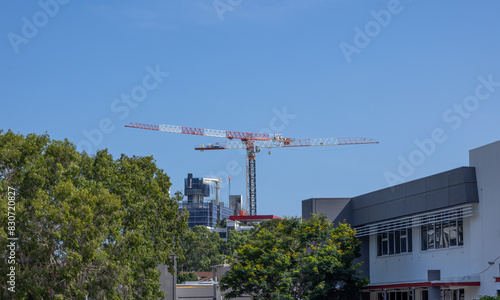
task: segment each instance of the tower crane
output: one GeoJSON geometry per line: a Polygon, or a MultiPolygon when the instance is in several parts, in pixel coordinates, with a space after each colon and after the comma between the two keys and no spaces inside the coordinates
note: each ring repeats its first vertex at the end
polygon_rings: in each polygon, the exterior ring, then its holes
{"type": "Polygon", "coordinates": [[[247,204],[249,207],[249,215],[257,215],[256,188],[256,168],[255,157],[256,153],[260,152],[260,148],[285,148],[298,147],[321,146],[344,145],[367,144],[375,144],[379,142],[370,138],[356,137],[334,138],[326,138],[304,139],[286,138],[279,134],[252,133],[233,131],[206,129],[190,127],[171,125],[155,125],[131,122],[126,127],[158,131],[195,135],[226,138],[230,141],[222,142],[217,142],[213,144],[200,145],[194,148],[199,151],[212,150],[239,149],[246,149],[247,156],[246,165],[247,163],[246,176],[247,204]]]}

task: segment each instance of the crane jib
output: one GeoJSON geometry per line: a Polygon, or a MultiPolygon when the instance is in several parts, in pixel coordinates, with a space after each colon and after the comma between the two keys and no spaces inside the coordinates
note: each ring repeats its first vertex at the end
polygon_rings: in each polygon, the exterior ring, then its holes
{"type": "Polygon", "coordinates": [[[369,144],[374,144],[379,142],[370,138],[356,137],[334,138],[299,139],[289,138],[285,138],[280,134],[268,135],[270,134],[219,130],[198,128],[173,125],[155,125],[131,122],[126,127],[145,129],[166,132],[226,138],[231,141],[219,142],[212,144],[195,146],[195,149],[200,151],[209,150],[240,149],[247,149],[247,174],[246,178],[247,184],[247,202],[250,215],[257,215],[256,182],[256,166],[255,153],[259,152],[259,148],[284,148],[297,147],[320,146],[346,145],[369,144]],[[239,141],[234,141],[234,139],[239,139],[239,141]]]}

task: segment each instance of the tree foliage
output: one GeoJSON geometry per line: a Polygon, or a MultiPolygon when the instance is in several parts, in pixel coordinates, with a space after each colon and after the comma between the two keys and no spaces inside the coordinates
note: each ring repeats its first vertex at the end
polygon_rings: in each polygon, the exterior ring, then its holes
{"type": "Polygon", "coordinates": [[[232,257],[236,254],[235,250],[246,244],[250,237],[250,231],[237,231],[231,230],[228,237],[227,241],[221,238],[217,232],[212,232],[204,226],[195,226],[192,230],[192,235],[184,240],[183,244],[185,250],[185,254],[183,258],[178,260],[178,269],[181,271],[197,271],[202,272],[207,271],[211,271],[211,266],[222,264],[227,261],[227,257],[232,257]]]}
{"type": "MultiPolygon", "coordinates": [[[[173,265],[169,255],[175,253],[182,257],[182,240],[189,232],[187,226],[187,215],[179,214],[178,198],[171,198],[169,194],[170,182],[163,170],[157,167],[152,157],[129,157],[123,154],[116,160],[104,149],[91,156],[77,151],[75,146],[67,140],[51,140],[47,134],[42,135],[30,134],[26,136],[0,131],[0,248],[7,249],[7,198],[9,187],[16,190],[15,219],[15,237],[19,238],[15,252],[16,288],[16,299],[83,299],[88,295],[90,299],[158,299],[163,293],[159,291],[159,272],[156,267],[161,264],[173,265]]],[[[0,274],[6,274],[11,264],[1,263],[0,274]]],[[[0,282],[1,294],[6,290],[6,280],[0,282]]],[[[2,251],[2,262],[6,262],[6,252],[2,251]]]]}
{"type": "Polygon", "coordinates": [[[251,233],[254,229],[246,231],[237,231],[231,230],[227,239],[227,241],[222,241],[221,252],[228,257],[233,257],[233,258],[237,255],[236,250],[240,248],[248,243],[251,237],[251,233]]]}
{"type": "Polygon", "coordinates": [[[498,296],[479,296],[478,300],[500,300],[500,295],[496,295],[498,296]]]}
{"type": "Polygon", "coordinates": [[[250,295],[254,299],[356,299],[358,292],[367,282],[359,276],[358,265],[353,263],[354,258],[359,257],[360,242],[356,239],[354,230],[347,224],[339,224],[335,226],[323,216],[304,221],[299,218],[288,218],[278,223],[264,224],[256,229],[249,243],[238,250],[231,269],[221,280],[221,290],[229,290],[225,298],[233,298],[243,295],[250,295]]]}
{"type": "Polygon", "coordinates": [[[181,271],[211,271],[211,266],[220,264],[224,262],[225,257],[221,250],[224,240],[222,240],[217,232],[211,232],[206,226],[196,226],[192,229],[193,235],[184,241],[184,245],[186,253],[184,259],[180,259],[178,263],[178,269],[181,271]]]}
{"type": "Polygon", "coordinates": [[[186,272],[182,273],[179,273],[177,276],[177,284],[180,284],[187,281],[196,281],[198,280],[198,276],[193,272],[186,272]]]}

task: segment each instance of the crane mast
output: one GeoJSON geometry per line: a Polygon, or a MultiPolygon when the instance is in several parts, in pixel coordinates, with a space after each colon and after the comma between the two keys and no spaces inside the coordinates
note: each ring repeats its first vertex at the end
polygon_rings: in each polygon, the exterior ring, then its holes
{"type": "Polygon", "coordinates": [[[247,148],[247,170],[246,174],[247,194],[247,210],[250,215],[257,215],[257,200],[256,194],[257,196],[256,187],[256,167],[255,154],[260,151],[257,147],[252,145],[247,148]]]}
{"type": "MultiPolygon", "coordinates": [[[[256,171],[256,162],[255,157],[256,153],[260,152],[260,148],[281,148],[298,147],[321,146],[344,145],[367,144],[375,144],[379,142],[370,138],[357,137],[335,138],[299,139],[289,138],[285,138],[279,134],[269,135],[269,134],[207,129],[172,125],[155,125],[131,122],[126,127],[167,132],[225,138],[231,140],[224,142],[217,142],[213,144],[201,145],[194,148],[199,151],[212,150],[239,149],[246,149],[246,200],[247,211],[249,215],[257,215],[256,171]]],[[[218,187],[221,179],[214,179],[218,187]]],[[[217,199],[218,197],[218,188],[217,189],[217,199]]]]}

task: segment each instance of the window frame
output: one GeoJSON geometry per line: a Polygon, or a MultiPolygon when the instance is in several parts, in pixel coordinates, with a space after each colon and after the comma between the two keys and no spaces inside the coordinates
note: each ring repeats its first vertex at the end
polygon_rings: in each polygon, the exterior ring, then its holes
{"type": "Polygon", "coordinates": [[[412,227],[387,231],[376,234],[377,253],[377,257],[382,257],[412,253],[412,227]]]}
{"type": "Polygon", "coordinates": [[[463,232],[464,222],[463,217],[453,218],[455,219],[444,220],[420,226],[420,251],[429,251],[462,247],[464,244],[463,232]]]}

